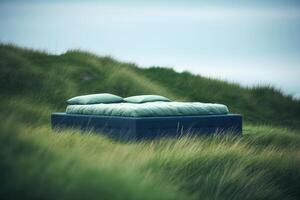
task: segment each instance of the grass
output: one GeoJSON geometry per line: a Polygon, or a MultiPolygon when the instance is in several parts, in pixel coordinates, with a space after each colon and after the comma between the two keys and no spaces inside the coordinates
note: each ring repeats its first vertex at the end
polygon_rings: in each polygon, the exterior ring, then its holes
{"type": "Polygon", "coordinates": [[[189,199],[298,199],[300,195],[299,191],[300,183],[300,136],[298,132],[291,132],[287,130],[278,130],[282,136],[287,136],[288,139],[281,141],[276,133],[267,131],[273,127],[246,126],[246,137],[238,138],[207,138],[185,137],[178,139],[165,139],[135,143],[119,143],[100,135],[86,134],[71,130],[55,134],[46,125],[34,128],[24,127],[12,133],[12,126],[9,125],[1,134],[1,162],[1,196],[17,199],[82,199],[189,199]],[[285,145],[291,142],[291,146],[285,145]]]}
{"type": "Polygon", "coordinates": [[[290,96],[283,95],[280,91],[270,86],[259,86],[252,88],[245,88],[235,84],[194,75],[188,72],[178,73],[171,69],[155,67],[146,69],[138,68],[135,64],[119,62],[109,57],[99,57],[90,53],[73,50],[61,55],[50,55],[46,53],[19,48],[11,45],[0,45],[0,90],[5,99],[1,99],[2,103],[7,103],[14,99],[25,99],[30,102],[34,101],[53,110],[60,111],[64,111],[65,107],[65,100],[73,96],[93,93],[108,92],[116,94],[124,97],[133,95],[144,94],[160,94],[174,100],[209,102],[214,102],[226,104],[232,113],[242,113],[246,121],[255,124],[266,124],[300,129],[300,100],[295,100],[290,96]]]}
{"type": "Polygon", "coordinates": [[[238,85],[193,75],[187,72],[177,73],[170,69],[157,68],[141,69],[133,64],[121,63],[109,57],[100,57],[85,52],[71,51],[58,56],[8,45],[0,45],[0,89],[1,93],[0,132],[0,199],[217,199],[250,199],[300,199],[300,163],[299,102],[271,87],[242,88],[238,85]],[[49,126],[51,112],[64,110],[65,106],[64,101],[71,96],[98,92],[108,92],[126,96],[147,93],[161,94],[176,100],[220,102],[228,104],[230,110],[243,114],[245,118],[244,137],[198,137],[186,136],[179,139],[163,138],[159,140],[125,143],[115,141],[100,135],[84,134],[76,130],[66,130],[59,133],[52,131],[49,126]]]}

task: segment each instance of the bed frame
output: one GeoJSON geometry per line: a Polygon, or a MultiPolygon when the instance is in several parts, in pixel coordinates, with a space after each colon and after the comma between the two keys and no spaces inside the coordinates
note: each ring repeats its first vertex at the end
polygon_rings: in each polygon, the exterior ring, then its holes
{"type": "Polygon", "coordinates": [[[86,131],[95,131],[107,135],[116,139],[127,140],[154,139],[153,138],[164,136],[177,136],[185,134],[210,135],[218,133],[221,134],[227,134],[242,135],[242,116],[238,114],[214,115],[184,116],[149,117],[129,117],[107,116],[73,114],[59,113],[52,113],[51,120],[52,128],[59,130],[63,128],[79,128],[86,131]]]}

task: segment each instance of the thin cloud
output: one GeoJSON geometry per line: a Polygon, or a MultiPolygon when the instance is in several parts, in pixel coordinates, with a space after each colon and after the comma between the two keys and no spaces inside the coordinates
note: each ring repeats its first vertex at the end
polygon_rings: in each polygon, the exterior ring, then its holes
{"type": "Polygon", "coordinates": [[[70,19],[82,18],[83,16],[88,19],[96,19],[100,22],[106,23],[109,22],[126,22],[141,23],[154,22],[158,23],[174,21],[197,21],[201,22],[214,21],[230,22],[233,21],[256,20],[279,20],[300,19],[300,8],[270,8],[264,9],[259,7],[255,8],[246,8],[242,7],[238,8],[222,7],[192,7],[186,8],[157,6],[131,6],[103,3],[95,3],[97,2],[89,3],[76,2],[60,3],[56,2],[48,3],[43,3],[25,3],[21,7],[19,3],[14,9],[14,3],[3,3],[0,10],[4,11],[16,9],[24,13],[29,10],[33,10],[38,13],[44,14],[51,13],[64,14],[68,14],[70,19]]]}

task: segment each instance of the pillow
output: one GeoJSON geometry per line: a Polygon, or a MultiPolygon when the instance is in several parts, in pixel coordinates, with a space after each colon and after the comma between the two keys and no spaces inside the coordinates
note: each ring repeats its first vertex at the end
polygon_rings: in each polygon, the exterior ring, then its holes
{"type": "Polygon", "coordinates": [[[90,104],[107,103],[118,103],[123,101],[123,98],[119,96],[107,93],[102,93],[100,94],[93,94],[89,95],[77,96],[67,100],[67,104],[90,104]]]}
{"type": "Polygon", "coordinates": [[[139,95],[137,96],[133,96],[125,98],[124,101],[131,103],[141,103],[150,102],[161,101],[165,101],[170,102],[171,100],[165,97],[157,95],[139,95]]]}

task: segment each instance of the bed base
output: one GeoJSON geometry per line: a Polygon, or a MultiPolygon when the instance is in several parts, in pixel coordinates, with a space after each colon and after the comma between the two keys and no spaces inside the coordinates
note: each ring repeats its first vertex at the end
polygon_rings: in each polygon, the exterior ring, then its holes
{"type": "Polygon", "coordinates": [[[184,116],[153,117],[127,117],[105,116],[73,114],[59,113],[52,113],[51,118],[52,129],[73,128],[79,128],[86,131],[93,131],[107,135],[116,139],[125,140],[130,140],[151,139],[164,136],[178,136],[187,134],[198,135],[229,134],[238,135],[242,135],[242,116],[238,114],[214,115],[184,116]]]}

